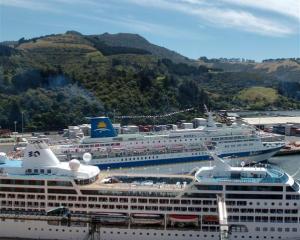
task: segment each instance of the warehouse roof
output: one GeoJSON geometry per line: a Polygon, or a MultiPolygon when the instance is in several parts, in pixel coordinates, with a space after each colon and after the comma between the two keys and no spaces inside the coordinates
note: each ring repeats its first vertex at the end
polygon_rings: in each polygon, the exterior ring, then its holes
{"type": "Polygon", "coordinates": [[[300,117],[261,117],[257,118],[258,117],[254,118],[243,118],[243,120],[249,124],[254,125],[273,125],[278,124],[295,123],[300,123],[300,117]]]}

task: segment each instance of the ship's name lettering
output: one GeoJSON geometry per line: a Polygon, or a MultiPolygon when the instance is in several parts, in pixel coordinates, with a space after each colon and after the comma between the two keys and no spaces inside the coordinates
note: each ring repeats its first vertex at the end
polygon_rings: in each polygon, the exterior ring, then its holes
{"type": "Polygon", "coordinates": [[[194,135],[184,135],[184,138],[193,138],[197,136],[194,135]]]}
{"type": "Polygon", "coordinates": [[[34,151],[29,151],[28,154],[29,157],[36,157],[40,156],[40,152],[38,151],[36,151],[32,152],[34,151]]]}

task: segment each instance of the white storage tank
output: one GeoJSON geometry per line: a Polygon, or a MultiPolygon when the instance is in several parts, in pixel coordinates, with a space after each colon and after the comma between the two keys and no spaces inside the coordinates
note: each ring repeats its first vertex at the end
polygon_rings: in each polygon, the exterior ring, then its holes
{"type": "Polygon", "coordinates": [[[196,128],[200,126],[206,126],[207,124],[207,120],[204,118],[195,118],[192,120],[194,128],[196,128]]]}

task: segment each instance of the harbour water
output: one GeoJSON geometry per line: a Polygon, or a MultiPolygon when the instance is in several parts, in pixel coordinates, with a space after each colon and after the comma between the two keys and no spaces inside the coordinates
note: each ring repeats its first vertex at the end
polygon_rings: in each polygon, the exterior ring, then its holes
{"type": "Polygon", "coordinates": [[[300,170],[298,172],[298,170],[300,167],[300,155],[286,155],[288,156],[284,156],[272,157],[269,161],[270,163],[275,164],[280,167],[288,173],[288,174],[293,175],[294,175],[295,179],[300,179],[300,170]]]}

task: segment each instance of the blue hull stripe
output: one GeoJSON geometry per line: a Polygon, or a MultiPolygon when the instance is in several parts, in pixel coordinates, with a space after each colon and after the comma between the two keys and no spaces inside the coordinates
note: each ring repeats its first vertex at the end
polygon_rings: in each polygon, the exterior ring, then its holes
{"type": "MultiPolygon", "coordinates": [[[[154,165],[173,164],[184,163],[202,161],[212,160],[211,156],[207,155],[202,155],[204,156],[192,156],[188,157],[172,158],[167,159],[147,160],[140,161],[122,162],[112,163],[98,164],[94,164],[97,166],[101,169],[105,170],[109,168],[112,169],[119,168],[123,168],[140,167],[154,165]]],[[[249,152],[231,153],[218,155],[221,157],[232,157],[237,158],[242,157],[255,156],[264,154],[271,153],[273,152],[274,154],[282,148],[280,147],[281,148],[276,148],[265,150],[249,152]]],[[[263,159],[261,160],[265,160],[267,159],[263,159]]]]}

